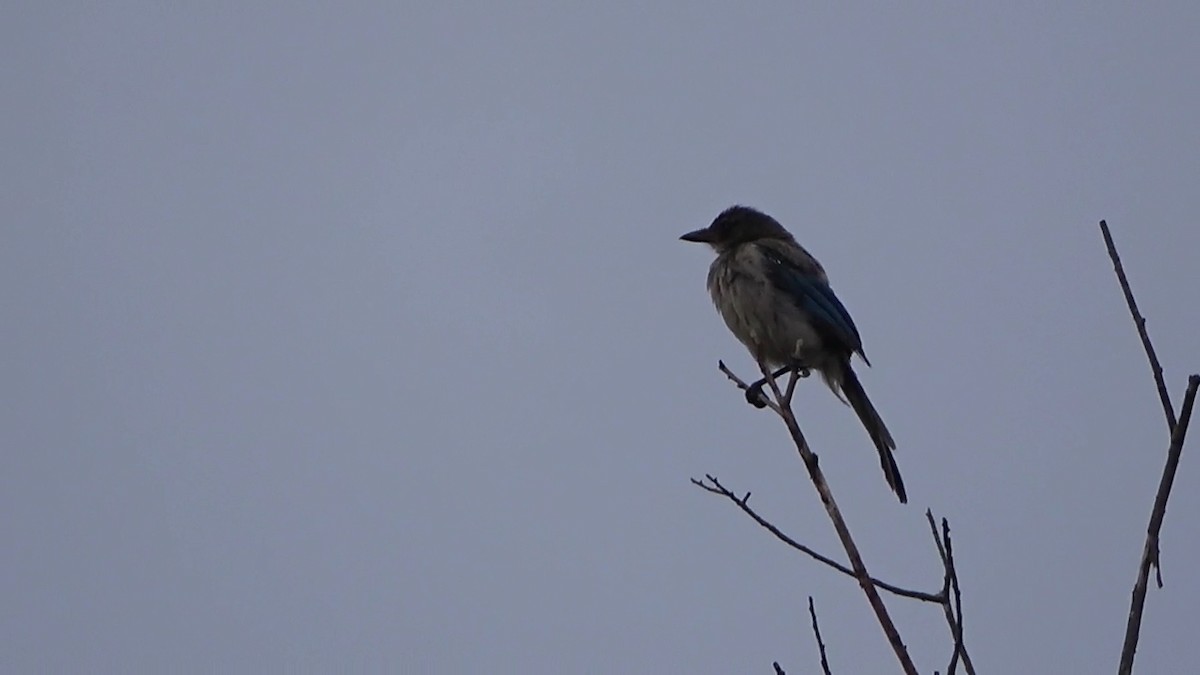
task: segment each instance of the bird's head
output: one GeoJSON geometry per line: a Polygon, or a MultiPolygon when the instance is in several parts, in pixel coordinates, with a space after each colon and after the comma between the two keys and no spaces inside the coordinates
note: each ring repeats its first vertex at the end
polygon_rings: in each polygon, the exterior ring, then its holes
{"type": "Polygon", "coordinates": [[[770,216],[755,209],[744,206],[732,206],[719,214],[708,227],[683,234],[680,239],[691,242],[706,243],[719,252],[727,251],[739,245],[763,239],[779,239],[792,242],[792,236],[780,223],[770,216]]]}

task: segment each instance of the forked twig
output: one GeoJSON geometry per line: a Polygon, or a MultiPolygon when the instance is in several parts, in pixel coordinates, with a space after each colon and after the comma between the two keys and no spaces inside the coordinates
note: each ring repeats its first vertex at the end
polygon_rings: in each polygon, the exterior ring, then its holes
{"type": "MultiPolygon", "coordinates": [[[[773,400],[761,401],[783,420],[824,506],[848,559],[850,571],[863,591],[903,670],[907,675],[917,675],[917,670],[897,629],[879,593],[875,580],[871,577],[820,467],[818,457],[810,448],[791,408],[790,395],[794,388],[797,375],[793,373],[785,395],[765,364],[759,363],[759,368],[773,396],[773,400]]],[[[782,539],[786,540],[781,532],[758,517],[747,505],[749,494],[743,499],[732,497],[742,509],[782,539]]],[[[750,387],[723,363],[719,361],[718,368],[744,392],[750,387]]],[[[711,492],[722,494],[722,488],[711,489],[693,478],[693,483],[711,492]]]]}
{"type": "Polygon", "coordinates": [[[963,619],[961,595],[953,553],[953,548],[948,521],[944,517],[941,522],[942,526],[940,536],[932,511],[927,509],[926,514],[932,535],[944,568],[943,588],[940,594],[944,614],[954,642],[954,649],[946,675],[954,675],[960,658],[968,675],[975,675],[975,669],[964,644],[963,619]]]}
{"type": "MultiPolygon", "coordinates": [[[[1200,381],[1200,375],[1189,376],[1189,381],[1178,420],[1173,431],[1167,459],[1155,498],[1137,578],[1132,594],[1131,606],[1126,629],[1119,668],[1119,675],[1129,675],[1132,671],[1142,620],[1150,570],[1152,566],[1158,570],[1159,548],[1159,539],[1168,500],[1182,452],[1183,445],[1200,381]]],[[[1161,573],[1157,577],[1158,587],[1162,587],[1161,573]]]]}
{"type": "MultiPolygon", "coordinates": [[[[741,509],[744,513],[786,545],[847,576],[855,578],[854,570],[839,562],[797,541],[765,518],[749,505],[750,492],[740,497],[721,483],[719,479],[712,475],[705,475],[705,481],[690,479],[693,484],[711,493],[726,497],[741,509]]],[[[943,604],[943,595],[904,588],[876,578],[872,576],[871,581],[879,588],[898,596],[938,604],[943,604]]]]}
{"type": "Polygon", "coordinates": [[[1099,225],[1120,286],[1149,362],[1167,423],[1170,440],[1166,461],[1155,498],[1132,597],[1118,670],[1120,675],[1131,675],[1142,622],[1150,570],[1155,569],[1157,586],[1162,587],[1161,569],[1159,565],[1159,538],[1168,501],[1178,466],[1200,379],[1200,375],[1191,374],[1178,419],[1175,414],[1160,364],[1145,326],[1146,321],[1139,310],[1106,221],[1101,220],[1099,225]]]}

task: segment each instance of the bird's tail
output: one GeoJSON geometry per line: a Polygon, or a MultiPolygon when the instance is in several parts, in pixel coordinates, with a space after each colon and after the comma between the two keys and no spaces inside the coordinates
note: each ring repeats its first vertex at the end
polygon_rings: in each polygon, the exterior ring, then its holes
{"type": "Polygon", "coordinates": [[[852,368],[848,362],[844,362],[838,381],[841,391],[849,405],[853,408],[871,438],[879,453],[882,468],[889,485],[897,495],[901,503],[908,503],[905,487],[893,454],[895,443],[885,424],[868,397],[852,368]]]}

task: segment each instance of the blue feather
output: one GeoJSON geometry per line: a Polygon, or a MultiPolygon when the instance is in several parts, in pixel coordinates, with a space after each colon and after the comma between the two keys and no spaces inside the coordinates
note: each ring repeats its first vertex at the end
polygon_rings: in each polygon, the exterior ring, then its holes
{"type": "Polygon", "coordinates": [[[862,352],[861,338],[851,316],[830,287],[819,278],[806,273],[793,264],[778,256],[775,252],[764,249],[763,252],[772,263],[770,276],[773,283],[793,300],[797,306],[813,318],[814,323],[821,332],[834,339],[851,352],[862,352]]]}

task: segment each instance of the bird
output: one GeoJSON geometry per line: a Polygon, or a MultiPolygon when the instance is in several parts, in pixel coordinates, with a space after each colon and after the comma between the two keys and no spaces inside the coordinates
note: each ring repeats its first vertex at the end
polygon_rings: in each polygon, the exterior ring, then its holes
{"type": "MultiPolygon", "coordinates": [[[[748,349],[752,357],[766,368],[775,368],[772,378],[790,371],[817,370],[833,393],[854,410],[877,450],[886,481],[902,503],[907,503],[907,493],[893,454],[895,441],[863,388],[851,364],[851,357],[857,355],[870,367],[854,320],[831,288],[824,268],[776,219],[752,207],[736,205],[723,210],[707,227],[681,235],[683,241],[708,244],[716,253],[706,279],[713,303],[730,331],[748,349]]],[[[764,408],[761,388],[768,378],[763,378],[747,389],[747,401],[764,408]]]]}

